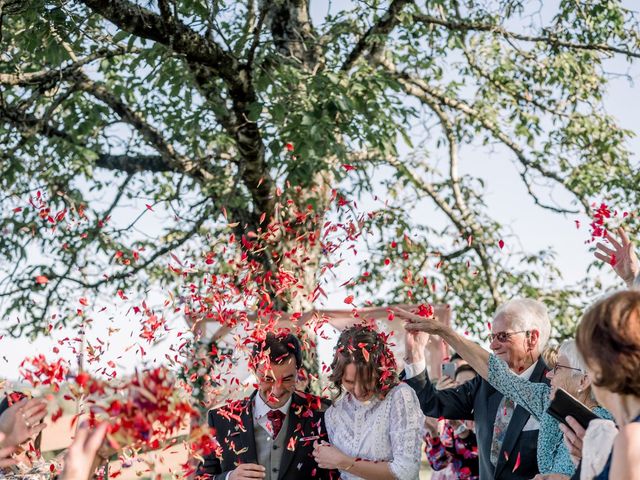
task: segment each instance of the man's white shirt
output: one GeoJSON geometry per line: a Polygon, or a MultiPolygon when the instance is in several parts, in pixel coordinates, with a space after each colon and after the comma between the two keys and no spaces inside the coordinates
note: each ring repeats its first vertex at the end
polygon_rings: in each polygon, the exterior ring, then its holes
{"type": "MultiPolygon", "coordinates": [[[[253,414],[254,422],[258,423],[263,428],[272,436],[273,432],[270,423],[266,415],[272,410],[277,410],[271,408],[262,398],[259,391],[254,398],[253,409],[253,414]]],[[[278,408],[286,417],[292,401],[292,395],[287,402],[283,406],[278,408]]]]}

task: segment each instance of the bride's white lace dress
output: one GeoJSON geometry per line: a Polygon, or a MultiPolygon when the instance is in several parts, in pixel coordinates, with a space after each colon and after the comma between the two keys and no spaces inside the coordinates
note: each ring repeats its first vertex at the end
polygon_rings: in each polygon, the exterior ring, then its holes
{"type": "MultiPolygon", "coordinates": [[[[394,476],[400,480],[418,480],[421,458],[421,451],[424,427],[424,417],[414,390],[406,384],[401,383],[392,389],[383,400],[375,398],[366,402],[360,402],[348,393],[343,394],[325,413],[325,421],[330,443],[349,456],[370,460],[390,462],[390,468],[394,476]]],[[[347,472],[341,472],[341,479],[348,480],[360,478],[347,472]]]]}

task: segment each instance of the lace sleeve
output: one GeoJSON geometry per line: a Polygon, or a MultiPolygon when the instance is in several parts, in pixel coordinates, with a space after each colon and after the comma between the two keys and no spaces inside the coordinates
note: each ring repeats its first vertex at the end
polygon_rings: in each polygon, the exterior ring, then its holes
{"type": "Polygon", "coordinates": [[[336,407],[335,403],[329,407],[324,413],[324,425],[327,433],[328,441],[333,444],[335,435],[335,421],[334,416],[336,407]]]}
{"type": "Polygon", "coordinates": [[[506,363],[491,353],[489,361],[489,375],[488,380],[491,385],[505,396],[524,408],[539,421],[546,410],[550,401],[549,398],[550,387],[543,383],[532,382],[513,373],[508,367],[506,363]]]}
{"type": "Polygon", "coordinates": [[[416,395],[413,389],[405,384],[400,384],[389,394],[392,395],[389,424],[393,459],[388,466],[397,480],[414,480],[418,478],[421,458],[421,449],[424,427],[424,418],[416,395]]]}

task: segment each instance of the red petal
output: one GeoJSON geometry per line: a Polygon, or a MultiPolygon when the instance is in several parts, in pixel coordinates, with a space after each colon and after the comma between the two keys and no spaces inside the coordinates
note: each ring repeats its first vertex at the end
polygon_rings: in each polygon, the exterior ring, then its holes
{"type": "Polygon", "coordinates": [[[366,362],[368,362],[370,358],[369,352],[363,347],[362,346],[361,351],[363,356],[366,362]]]}
{"type": "Polygon", "coordinates": [[[518,469],[520,465],[521,457],[520,452],[518,452],[518,453],[513,470],[511,471],[514,472],[518,469]]]}

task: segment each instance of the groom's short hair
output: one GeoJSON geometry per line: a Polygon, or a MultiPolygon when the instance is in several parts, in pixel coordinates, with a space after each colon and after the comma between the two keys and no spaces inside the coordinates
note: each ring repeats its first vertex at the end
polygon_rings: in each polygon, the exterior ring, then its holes
{"type": "Polygon", "coordinates": [[[291,356],[295,359],[296,368],[302,368],[302,349],[300,341],[294,334],[285,331],[279,333],[269,332],[263,341],[255,342],[253,349],[253,357],[258,357],[267,352],[271,362],[278,364],[282,363],[291,356]]]}

